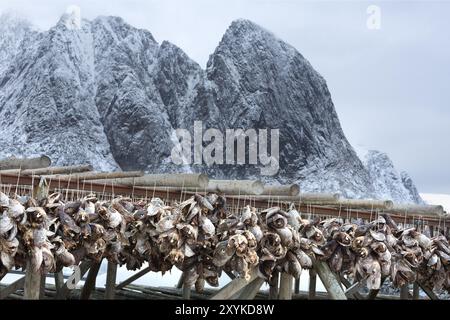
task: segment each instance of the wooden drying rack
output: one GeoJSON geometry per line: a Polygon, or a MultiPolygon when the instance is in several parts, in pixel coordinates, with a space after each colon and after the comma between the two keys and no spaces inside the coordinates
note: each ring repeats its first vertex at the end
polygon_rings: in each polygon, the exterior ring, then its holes
{"type": "MultiPolygon", "coordinates": [[[[135,199],[148,200],[156,196],[167,202],[184,200],[196,192],[203,193],[210,191],[204,186],[184,186],[184,182],[176,185],[134,185],[134,177],[143,180],[144,173],[138,171],[113,173],[95,173],[91,165],[81,165],[62,167],[50,167],[50,161],[48,157],[43,156],[39,158],[27,159],[12,159],[0,160],[0,185],[3,191],[16,194],[25,189],[37,198],[44,197],[51,192],[57,191],[65,193],[67,199],[70,193],[73,198],[85,193],[96,193],[100,198],[105,197],[126,196],[135,199]]],[[[269,187],[271,193],[262,196],[245,192],[249,182],[245,181],[243,189],[227,195],[229,210],[238,210],[247,204],[260,209],[276,206],[287,209],[293,203],[302,214],[315,216],[340,217],[344,219],[359,218],[366,220],[374,219],[380,213],[388,213],[398,223],[409,224],[421,227],[428,225],[431,233],[440,232],[448,236],[448,216],[440,206],[396,206],[390,201],[356,200],[340,199],[336,195],[322,194],[300,194],[296,196],[285,195],[285,190],[293,191],[293,186],[269,187]],[[274,194],[281,190],[282,194],[274,194]]],[[[379,291],[374,289],[366,297],[357,292],[363,282],[350,283],[344,276],[334,274],[325,262],[314,261],[313,268],[310,272],[309,291],[309,298],[314,299],[316,295],[316,277],[319,276],[331,299],[374,299],[379,291]]],[[[253,299],[265,281],[257,276],[256,270],[252,270],[250,281],[227,274],[233,280],[218,291],[210,299],[253,299]]],[[[24,299],[39,299],[44,293],[46,275],[32,272],[28,267],[25,276],[0,290],[0,300],[24,287],[24,299]]],[[[299,280],[294,281],[292,276],[285,273],[275,273],[270,283],[269,299],[291,299],[293,293],[299,293],[299,280]]],[[[121,283],[116,284],[117,265],[108,262],[105,295],[105,299],[114,299],[115,291],[124,287],[151,271],[148,267],[141,270],[121,283]]],[[[81,292],[81,299],[88,299],[95,288],[95,281],[101,264],[83,260],[79,266],[81,279],[88,272],[86,280],[81,292]]],[[[56,298],[66,299],[71,291],[61,272],[55,274],[56,298]]],[[[438,299],[433,291],[419,283],[414,283],[412,298],[417,298],[420,286],[431,299],[438,299]]],[[[190,299],[190,288],[182,288],[182,276],[177,286],[185,299],[190,299]]],[[[401,291],[401,298],[408,298],[408,291],[405,286],[401,291]]]]}

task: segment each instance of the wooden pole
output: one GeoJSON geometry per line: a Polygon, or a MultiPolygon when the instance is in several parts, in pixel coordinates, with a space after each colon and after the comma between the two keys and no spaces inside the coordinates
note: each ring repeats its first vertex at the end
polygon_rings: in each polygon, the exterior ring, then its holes
{"type": "Polygon", "coordinates": [[[387,210],[393,208],[394,204],[391,200],[370,200],[350,199],[340,199],[336,204],[344,208],[365,209],[382,209],[387,210]]]}
{"type": "Polygon", "coordinates": [[[152,268],[148,267],[142,270],[141,270],[132,276],[127,279],[116,286],[116,290],[119,290],[125,287],[130,284],[136,280],[140,278],[151,271],[151,269],[152,268]]]}
{"type": "Polygon", "coordinates": [[[63,287],[64,283],[64,276],[62,270],[54,274],[55,282],[56,295],[57,297],[60,296],[61,292],[61,288],[63,287]]]}
{"type": "Polygon", "coordinates": [[[191,290],[190,286],[186,286],[184,283],[182,286],[182,295],[183,299],[189,300],[191,297],[191,290]]]}
{"type": "Polygon", "coordinates": [[[106,183],[113,183],[116,181],[113,179],[126,178],[141,177],[145,174],[141,171],[131,171],[127,172],[87,172],[77,173],[65,175],[47,175],[44,177],[59,180],[66,180],[71,179],[76,181],[79,180],[84,181],[97,180],[101,180],[106,183]]]}
{"type": "Polygon", "coordinates": [[[419,294],[420,288],[417,282],[416,281],[413,285],[413,300],[418,300],[420,299],[419,294]]]}
{"type": "Polygon", "coordinates": [[[419,286],[427,295],[431,300],[439,300],[438,296],[434,293],[434,291],[421,282],[419,281],[417,281],[417,282],[419,286]]]}
{"type": "Polygon", "coordinates": [[[294,289],[294,293],[297,294],[299,293],[300,289],[300,279],[295,279],[294,289]]]}
{"type": "Polygon", "coordinates": [[[39,270],[38,271],[34,271],[32,266],[31,259],[28,259],[27,261],[24,288],[24,299],[33,300],[38,300],[40,295],[41,279],[41,274],[39,270]]]}
{"type": "Polygon", "coordinates": [[[283,272],[284,273],[281,273],[280,281],[279,298],[281,300],[291,300],[292,298],[292,290],[293,278],[292,276],[288,274],[283,272]]]}
{"type": "Polygon", "coordinates": [[[181,289],[183,286],[185,275],[185,273],[183,272],[180,277],[178,282],[176,286],[177,289],[181,289]]]}
{"type": "Polygon", "coordinates": [[[339,283],[335,276],[330,269],[326,262],[313,259],[313,265],[316,272],[320,278],[323,284],[327,290],[330,296],[334,300],[347,300],[345,293],[339,283]]]}
{"type": "Polygon", "coordinates": [[[108,261],[107,272],[106,284],[105,293],[105,299],[110,300],[114,299],[115,293],[116,281],[117,269],[117,265],[113,263],[108,261]]]}
{"type": "Polygon", "coordinates": [[[17,280],[0,291],[0,300],[3,299],[7,298],[9,295],[14,293],[18,290],[24,287],[25,279],[26,278],[25,276],[17,280]]]}
{"type": "Polygon", "coordinates": [[[276,300],[278,299],[279,291],[279,273],[278,271],[274,271],[274,272],[271,279],[270,278],[269,287],[269,300],[276,300]]]}
{"type": "Polygon", "coordinates": [[[219,290],[216,294],[211,297],[211,300],[223,300],[228,299],[247,285],[255,279],[257,278],[257,272],[254,270],[252,270],[250,278],[248,281],[246,279],[242,278],[237,278],[233,280],[225,286],[219,290]]]}
{"type": "Polygon", "coordinates": [[[392,209],[389,210],[390,213],[397,213],[401,214],[401,213],[405,214],[405,212],[409,214],[409,215],[424,216],[436,216],[449,217],[445,213],[443,206],[439,205],[407,205],[395,204],[392,209]]]}
{"type": "Polygon", "coordinates": [[[66,174],[77,173],[89,171],[92,171],[93,169],[92,165],[75,165],[73,166],[56,167],[52,167],[33,169],[29,169],[23,170],[19,173],[22,175],[47,175],[66,174]]]}
{"type": "MultiPolygon", "coordinates": [[[[334,205],[338,204],[339,194],[329,194],[307,193],[300,193],[299,195],[295,196],[260,195],[256,195],[254,198],[257,200],[265,201],[269,200],[286,202],[290,202],[304,204],[327,205],[334,205]]],[[[237,199],[244,197],[234,196],[229,197],[237,199]]]]}
{"type": "Polygon", "coordinates": [[[92,291],[95,289],[96,281],[97,276],[101,265],[101,261],[99,262],[92,263],[92,264],[90,268],[85,282],[83,287],[81,291],[80,298],[82,300],[88,300],[90,296],[92,291]]]}
{"type": "Polygon", "coordinates": [[[194,187],[194,188],[205,189],[208,185],[209,179],[207,175],[203,174],[153,174],[149,175],[145,175],[140,177],[132,178],[127,178],[111,179],[103,180],[100,182],[109,184],[113,183],[126,186],[134,186],[163,187],[167,186],[183,188],[194,187]]]}
{"type": "Polygon", "coordinates": [[[403,300],[408,300],[409,296],[408,298],[409,293],[408,286],[407,284],[400,287],[400,299],[403,300]]]}
{"type": "Polygon", "coordinates": [[[254,299],[262,285],[263,285],[265,281],[261,278],[257,278],[254,280],[244,288],[238,297],[239,300],[250,300],[254,299]]]}
{"type": "Polygon", "coordinates": [[[6,159],[0,160],[0,170],[19,169],[25,170],[30,169],[42,168],[47,167],[51,165],[51,161],[49,157],[44,155],[34,158],[19,158],[11,157],[6,159]]]}
{"type": "Polygon", "coordinates": [[[46,275],[44,274],[45,275],[41,275],[40,288],[39,299],[44,299],[45,297],[45,293],[46,279],[46,275]]]}
{"type": "Polygon", "coordinates": [[[264,186],[263,195],[268,195],[293,196],[298,196],[300,193],[300,189],[299,185],[295,184],[290,184],[292,185],[266,185],[264,186]]]}
{"type": "Polygon", "coordinates": [[[312,300],[316,298],[316,287],[317,275],[314,269],[310,269],[309,272],[309,288],[308,295],[310,300],[312,300]]]}
{"type": "Polygon", "coordinates": [[[243,194],[258,195],[263,193],[264,189],[264,183],[258,180],[210,180],[208,186],[208,191],[221,193],[228,194],[243,194]]]}
{"type": "MultiPolygon", "coordinates": [[[[58,299],[66,299],[70,293],[71,290],[73,290],[69,288],[69,283],[66,281],[60,289],[55,298],[58,299]]],[[[82,278],[89,269],[91,266],[92,261],[84,261],[79,265],[80,273],[80,279],[82,278]]]]}

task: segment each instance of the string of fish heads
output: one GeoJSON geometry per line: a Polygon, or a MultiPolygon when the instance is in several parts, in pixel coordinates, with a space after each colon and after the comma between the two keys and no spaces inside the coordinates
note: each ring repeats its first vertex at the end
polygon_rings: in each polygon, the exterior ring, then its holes
{"type": "Polygon", "coordinates": [[[327,262],[333,272],[350,275],[365,282],[369,289],[379,289],[382,277],[389,277],[395,287],[420,280],[435,290],[450,289],[450,248],[448,240],[442,235],[430,238],[413,228],[402,229],[397,227],[389,216],[381,216],[369,223],[345,223],[341,218],[319,219],[303,219],[301,215],[293,206],[287,212],[275,207],[258,212],[254,207],[246,206],[234,214],[228,211],[225,196],[211,193],[204,196],[197,194],[185,201],[168,206],[160,198],[153,198],[150,202],[134,201],[128,198],[118,197],[108,201],[101,201],[92,193],[77,201],[63,202],[61,193],[54,193],[39,201],[28,196],[12,198],[0,192],[0,277],[13,268],[25,268],[27,260],[31,261],[30,267],[36,272],[57,272],[63,268],[78,264],[83,260],[100,261],[104,258],[119,265],[125,265],[130,270],[140,269],[146,261],[152,271],[165,273],[175,266],[185,272],[184,285],[195,287],[199,293],[203,290],[205,283],[216,287],[223,271],[231,272],[237,277],[251,279],[251,270],[257,270],[257,275],[269,281],[275,271],[287,272],[296,278],[300,277],[302,269],[311,269],[315,259],[327,262]]]}

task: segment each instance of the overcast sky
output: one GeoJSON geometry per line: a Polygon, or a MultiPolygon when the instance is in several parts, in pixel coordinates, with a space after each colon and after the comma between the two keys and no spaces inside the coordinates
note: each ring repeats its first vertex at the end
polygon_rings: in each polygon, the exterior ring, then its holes
{"type": "Polygon", "coordinates": [[[130,1],[112,0],[83,1],[49,0],[0,0],[0,11],[14,10],[25,16],[41,29],[46,29],[52,26],[69,5],[80,5],[83,18],[92,19],[99,15],[118,15],[134,26],[147,29],[152,32],[157,41],[168,40],[182,48],[188,55],[204,67],[231,21],[238,18],[247,18],[274,32],[277,36],[297,48],[326,79],[345,134],[355,148],[377,149],[388,153],[398,169],[409,172],[421,192],[436,193],[450,193],[450,24],[450,1],[284,1],[262,0],[233,1],[189,0],[134,0],[130,1]],[[366,25],[368,5],[377,4],[381,10],[381,30],[369,30],[366,25]]]}

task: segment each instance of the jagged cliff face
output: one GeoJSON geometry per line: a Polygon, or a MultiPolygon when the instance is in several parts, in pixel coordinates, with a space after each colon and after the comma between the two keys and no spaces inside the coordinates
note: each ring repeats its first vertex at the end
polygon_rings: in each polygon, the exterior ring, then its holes
{"type": "Polygon", "coordinates": [[[0,129],[1,156],[27,156],[45,153],[51,156],[55,164],[91,163],[99,170],[139,169],[151,172],[204,171],[218,178],[260,178],[260,168],[248,165],[180,166],[170,163],[170,155],[174,144],[173,129],[184,128],[192,131],[194,121],[202,121],[205,128],[217,128],[223,131],[228,128],[280,129],[280,170],[276,176],[262,178],[283,183],[298,182],[304,191],[338,191],[349,197],[383,197],[411,201],[417,196],[405,197],[404,190],[417,195],[414,185],[406,175],[394,184],[390,185],[391,177],[379,176],[375,162],[364,166],[343,134],[326,82],[297,50],[254,23],[244,20],[235,20],[226,32],[204,70],[181,50],[169,42],[157,43],[150,32],[134,28],[118,17],[100,17],[92,21],[83,21],[80,29],[70,27],[72,16],[64,15],[55,27],[45,32],[33,32],[25,22],[12,19],[3,20],[1,28],[6,36],[0,36],[0,129]]]}
{"type": "Polygon", "coordinates": [[[419,194],[412,180],[406,172],[398,173],[389,157],[384,153],[377,151],[371,150],[367,152],[364,161],[365,165],[373,182],[376,192],[376,197],[382,199],[393,199],[399,202],[414,203],[424,203],[419,194]]]}

